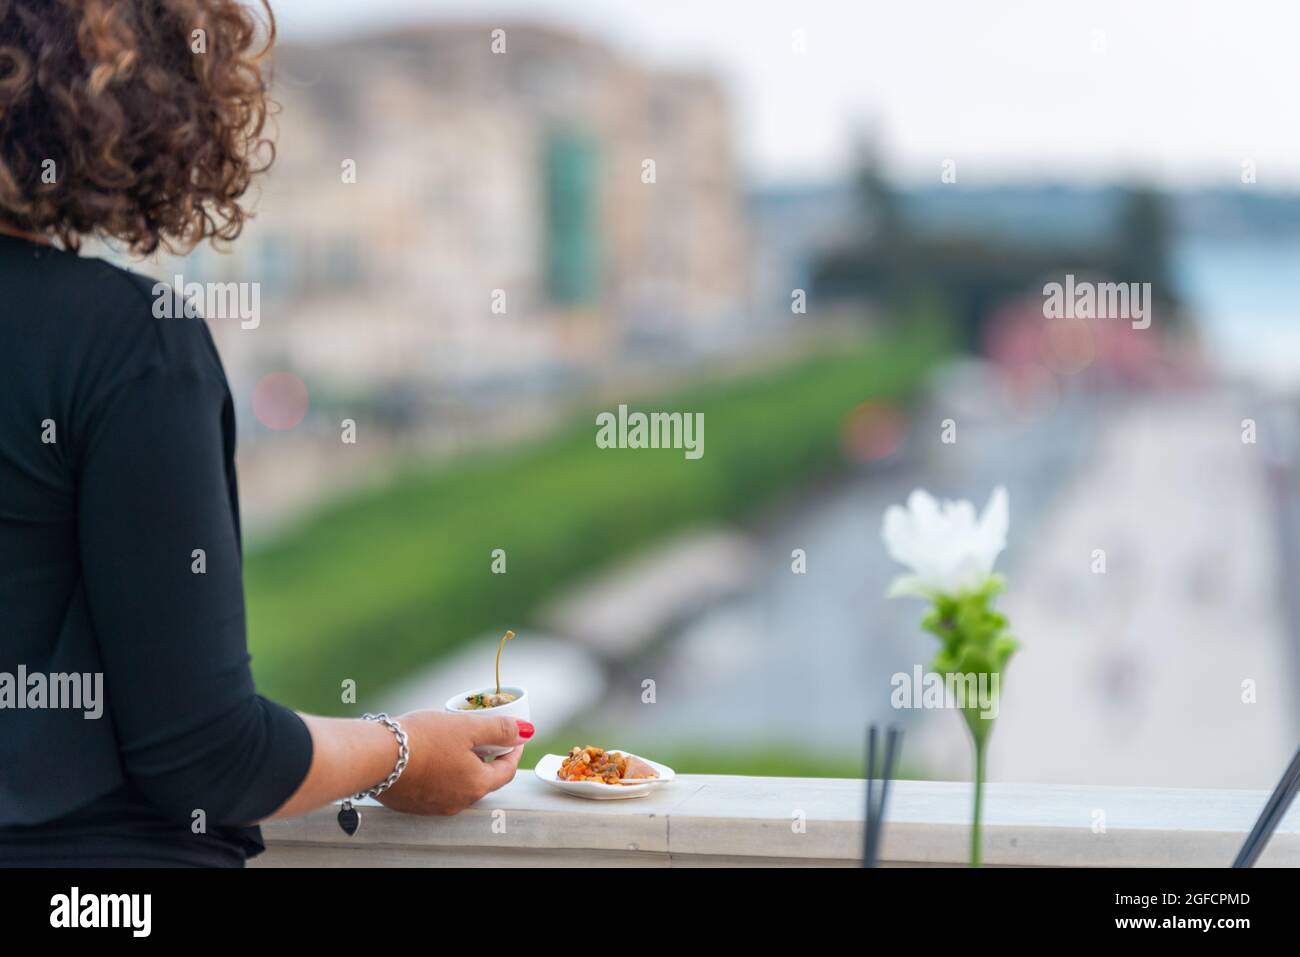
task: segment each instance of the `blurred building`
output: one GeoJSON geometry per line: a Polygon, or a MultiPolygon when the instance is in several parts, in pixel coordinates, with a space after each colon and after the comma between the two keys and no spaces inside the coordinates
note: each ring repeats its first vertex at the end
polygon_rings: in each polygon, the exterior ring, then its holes
{"type": "Polygon", "coordinates": [[[650,336],[678,346],[738,335],[748,291],[746,235],[726,99],[711,76],[662,72],[628,60],[596,42],[542,27],[447,25],[277,50],[274,73],[278,154],[273,170],[261,180],[256,217],[228,256],[202,249],[183,265],[187,280],[261,282],[263,319],[257,331],[213,323],[232,376],[249,376],[274,363],[349,387],[399,379],[469,385],[595,364],[650,336]]]}

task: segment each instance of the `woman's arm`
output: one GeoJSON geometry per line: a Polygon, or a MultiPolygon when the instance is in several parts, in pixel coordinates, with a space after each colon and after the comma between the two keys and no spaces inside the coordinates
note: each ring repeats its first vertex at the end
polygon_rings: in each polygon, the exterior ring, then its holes
{"type": "MultiPolygon", "coordinates": [[[[526,737],[532,737],[533,725],[508,718],[495,719],[476,716],[459,716],[433,711],[416,711],[397,718],[409,738],[409,765],[396,784],[379,798],[384,804],[402,811],[425,814],[453,814],[508,782],[514,776],[526,737]],[[484,744],[515,746],[513,751],[486,764],[470,749],[484,744]]],[[[385,779],[396,764],[398,748],[395,735],[385,725],[372,721],[301,715],[312,737],[313,753],[308,774],[294,794],[270,818],[291,817],[369,789],[385,779]]]]}
{"type": "MultiPolygon", "coordinates": [[[[233,826],[300,813],[374,787],[394,769],[397,753],[395,735],[377,722],[302,716],[256,694],[246,641],[239,534],[233,494],[233,407],[201,319],[155,320],[141,332],[157,338],[161,348],[153,364],[96,405],[85,426],[80,459],[78,518],[82,572],[103,668],[107,704],[126,777],[168,818],[233,826]]],[[[470,749],[477,744],[520,745],[519,725],[486,717],[419,711],[400,718],[410,739],[410,763],[399,781],[382,799],[391,806],[416,813],[453,813],[509,779],[518,763],[518,752],[486,765],[470,749]]]]}
{"type": "Polygon", "coordinates": [[[156,343],[149,366],[88,407],[78,436],[77,519],[82,577],[103,673],[107,721],[111,719],[125,777],[166,817],[210,826],[243,826],[272,812],[300,787],[312,761],[312,737],[296,713],[256,694],[246,639],[239,533],[232,493],[233,410],[224,380],[208,353],[205,328],[199,319],[151,320],[148,324],[135,328],[141,350],[156,343]]]}

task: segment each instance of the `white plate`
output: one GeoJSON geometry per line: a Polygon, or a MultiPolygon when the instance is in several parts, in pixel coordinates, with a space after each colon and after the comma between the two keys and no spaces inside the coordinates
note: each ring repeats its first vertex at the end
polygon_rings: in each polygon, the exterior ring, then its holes
{"type": "MultiPolygon", "coordinates": [[[[658,778],[642,783],[630,785],[614,785],[591,781],[565,781],[558,778],[558,772],[564,759],[562,755],[546,754],[535,765],[535,773],[541,780],[558,789],[579,797],[595,800],[609,800],[626,799],[644,796],[656,788],[673,780],[675,776],[673,769],[646,758],[640,758],[660,773],[658,778]]],[[[605,750],[631,755],[626,749],[614,747],[605,750]]]]}

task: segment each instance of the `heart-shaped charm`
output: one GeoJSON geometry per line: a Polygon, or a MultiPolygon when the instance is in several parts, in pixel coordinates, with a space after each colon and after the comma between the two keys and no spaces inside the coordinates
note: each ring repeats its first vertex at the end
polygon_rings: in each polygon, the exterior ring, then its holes
{"type": "Polygon", "coordinates": [[[359,828],[360,820],[360,814],[349,802],[345,802],[338,814],[337,818],[340,828],[349,836],[354,835],[359,828]]]}

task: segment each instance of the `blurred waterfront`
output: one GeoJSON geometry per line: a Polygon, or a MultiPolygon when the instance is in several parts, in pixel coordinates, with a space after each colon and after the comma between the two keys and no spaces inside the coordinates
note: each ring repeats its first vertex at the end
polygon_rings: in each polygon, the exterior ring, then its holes
{"type": "Polygon", "coordinates": [[[230,253],[153,264],[158,276],[261,283],[265,316],[256,330],[211,317],[238,407],[251,634],[259,683],[294,706],[347,713],[366,707],[434,707],[490,669],[497,629],[516,629],[503,672],[530,689],[546,744],[620,743],[690,770],[855,774],[868,720],[907,726],[906,771],[946,779],[968,775],[965,732],[954,714],[891,709],[889,676],[930,662],[934,640],[919,630],[920,603],[883,599],[894,568],[879,539],[882,512],[917,486],[982,505],[997,483],[1011,491],[1006,607],[1022,649],[1010,665],[990,768],[994,781],[1270,787],[1300,734],[1300,618],[1293,595],[1300,527],[1296,400],[1300,195],[1225,181],[1205,187],[1134,178],[1099,184],[1070,174],[946,184],[940,164],[905,182],[886,169],[889,130],[863,135],[851,170],[828,182],[756,183],[742,169],[733,89],[706,64],[685,70],[557,24],[506,23],[498,56],[491,25],[452,20],[345,38],[288,41],[275,60],[280,151],[252,225],[230,253]],[[596,451],[591,412],[623,404],[706,412],[707,452],[698,464],[673,451],[596,451]],[[1153,284],[1152,321],[1044,319],[1043,284],[1070,274],[1153,284]],[[357,707],[336,700],[345,680],[360,682],[357,707]],[[1097,548],[1110,559],[1104,576],[1089,568],[1097,548]],[[1242,703],[1242,681],[1258,683],[1255,702],[1242,703]]]}

